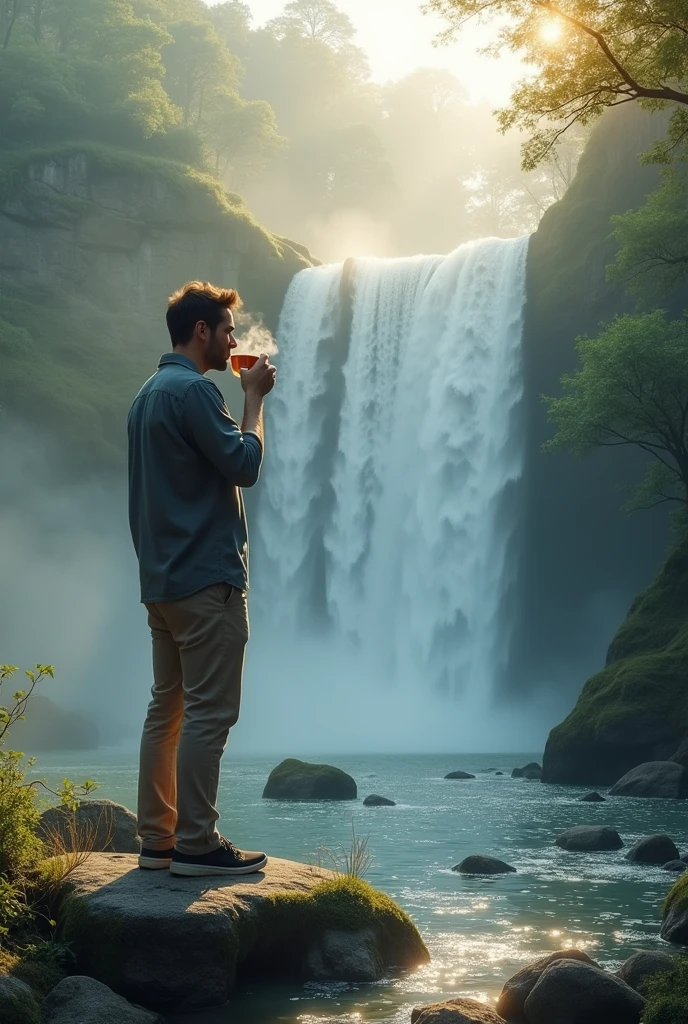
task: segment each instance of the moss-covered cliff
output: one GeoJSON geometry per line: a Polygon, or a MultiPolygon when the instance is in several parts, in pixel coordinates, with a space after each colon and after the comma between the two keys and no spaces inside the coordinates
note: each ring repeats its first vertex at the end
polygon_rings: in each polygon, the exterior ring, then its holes
{"type": "Polygon", "coordinates": [[[562,454],[543,455],[542,444],[554,433],[539,396],[560,394],[560,376],[575,371],[578,364],[576,337],[596,334],[600,323],[631,307],[631,301],[621,289],[607,284],[605,270],[617,251],[610,223],[611,216],[639,206],[659,181],[657,167],[643,166],[637,158],[663,129],[659,117],[626,107],[608,114],[593,132],[575,179],[563,199],[548,210],[530,241],[524,333],[524,361],[527,425],[527,451],[524,481],[523,560],[515,647],[508,688],[518,693],[545,687],[564,715],[571,706],[585,678],[604,661],[605,649],[636,594],[649,584],[666,555],[668,536],[666,513],[661,509],[629,517],[620,510],[628,496],[624,488],[636,483],[644,471],[631,451],[603,451],[583,460],[562,454]]]}
{"type": "Polygon", "coordinates": [[[573,711],[549,736],[543,762],[543,781],[587,784],[612,783],[640,762],[669,759],[688,733],[688,539],[684,536],[669,556],[656,579],[633,604],[626,619],[611,643],[605,668],[588,680],[573,711]]]}
{"type": "Polygon", "coordinates": [[[237,286],[248,311],[261,316],[274,331],[286,289],[293,275],[313,262],[306,250],[266,231],[253,219],[238,196],[226,193],[215,180],[175,162],[139,156],[126,151],[73,143],[51,150],[5,154],[0,165],[0,361],[0,417],[26,421],[58,437],[79,471],[123,465],[126,409],[139,387],[155,368],[158,354],[169,346],[164,323],[166,296],[187,279],[198,278],[237,286]]]}

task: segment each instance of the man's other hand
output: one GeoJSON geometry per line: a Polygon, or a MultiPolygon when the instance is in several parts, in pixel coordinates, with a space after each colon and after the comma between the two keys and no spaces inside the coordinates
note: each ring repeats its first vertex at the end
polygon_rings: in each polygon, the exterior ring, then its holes
{"type": "Polygon", "coordinates": [[[241,386],[246,394],[252,393],[264,397],[271,391],[275,383],[277,368],[270,363],[267,354],[261,354],[253,367],[241,370],[241,386]]]}

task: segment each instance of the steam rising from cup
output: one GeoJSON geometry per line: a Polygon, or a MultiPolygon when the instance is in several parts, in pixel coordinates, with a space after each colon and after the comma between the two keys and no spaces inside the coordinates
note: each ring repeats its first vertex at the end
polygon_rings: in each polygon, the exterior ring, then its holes
{"type": "MultiPolygon", "coordinates": [[[[274,338],[269,330],[263,324],[252,324],[246,331],[237,336],[238,347],[236,351],[242,354],[249,354],[257,356],[264,353],[271,357],[277,354],[278,348],[274,338]]],[[[238,328],[241,330],[241,323],[238,328]]]]}
{"type": "Polygon", "coordinates": [[[235,376],[240,377],[242,369],[250,369],[255,363],[259,356],[263,353],[271,357],[277,354],[278,348],[274,338],[269,330],[261,323],[251,322],[250,317],[242,317],[237,318],[237,328],[240,333],[237,337],[238,346],[232,353],[230,359],[231,369],[235,376]],[[248,324],[247,330],[243,328],[248,324]]]}

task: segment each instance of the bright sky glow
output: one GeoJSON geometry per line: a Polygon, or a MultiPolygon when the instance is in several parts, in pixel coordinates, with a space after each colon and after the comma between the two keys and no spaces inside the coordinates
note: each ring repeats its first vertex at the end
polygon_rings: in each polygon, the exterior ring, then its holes
{"type": "Polygon", "coordinates": [[[560,19],[549,19],[543,23],[540,29],[540,35],[543,41],[547,43],[556,43],[562,36],[563,27],[560,19]]]}
{"type": "MultiPolygon", "coordinates": [[[[495,26],[469,26],[464,28],[459,39],[449,46],[434,47],[433,42],[445,24],[439,17],[420,13],[421,0],[336,0],[338,7],[350,17],[358,30],[357,42],[368,54],[374,79],[380,83],[400,78],[419,67],[439,67],[447,69],[461,79],[472,102],[487,102],[496,107],[507,103],[514,82],[523,74],[523,67],[513,54],[505,53],[497,60],[478,54],[478,50],[494,39],[495,26]]],[[[286,0],[248,0],[254,19],[254,26],[259,26],[280,13],[286,0]]]]}

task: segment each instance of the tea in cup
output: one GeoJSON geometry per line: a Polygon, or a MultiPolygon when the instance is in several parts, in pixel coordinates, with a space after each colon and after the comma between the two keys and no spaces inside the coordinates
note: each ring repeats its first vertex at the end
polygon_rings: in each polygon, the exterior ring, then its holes
{"type": "Polygon", "coordinates": [[[241,354],[230,353],[230,362],[232,371],[235,376],[240,377],[241,375],[241,369],[249,369],[253,367],[258,360],[259,355],[241,353],[241,354]]]}

